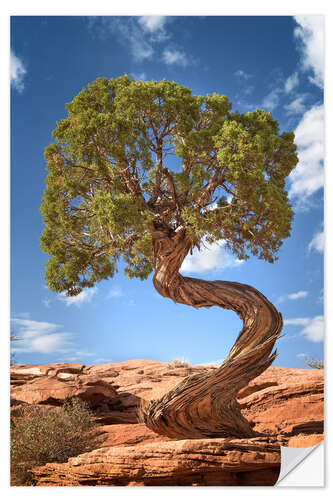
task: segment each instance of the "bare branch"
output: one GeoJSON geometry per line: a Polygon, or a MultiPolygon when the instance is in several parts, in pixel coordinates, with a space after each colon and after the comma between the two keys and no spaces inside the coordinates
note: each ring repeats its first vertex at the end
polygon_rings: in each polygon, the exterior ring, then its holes
{"type": "Polygon", "coordinates": [[[156,173],[154,191],[149,201],[148,202],[148,206],[151,206],[155,204],[158,197],[161,191],[162,172],[163,168],[162,151],[161,147],[160,149],[156,151],[156,173]]]}
{"type": "Polygon", "coordinates": [[[197,208],[202,208],[204,203],[209,200],[212,194],[215,190],[225,179],[224,175],[224,171],[221,172],[221,168],[214,173],[214,174],[212,178],[208,183],[203,189],[203,193],[196,203],[195,206],[197,208]]]}

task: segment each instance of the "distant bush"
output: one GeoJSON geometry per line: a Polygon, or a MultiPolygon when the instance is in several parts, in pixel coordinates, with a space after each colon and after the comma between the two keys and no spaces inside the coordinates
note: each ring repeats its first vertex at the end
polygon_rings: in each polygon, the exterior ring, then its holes
{"type": "Polygon", "coordinates": [[[176,368],[189,367],[189,363],[183,359],[181,360],[175,359],[170,363],[169,362],[168,367],[172,368],[176,368]]]}
{"type": "Polygon", "coordinates": [[[323,369],[324,367],[324,362],[318,358],[307,358],[305,361],[305,365],[309,367],[309,368],[318,369],[323,369]]]}
{"type": "Polygon", "coordinates": [[[15,353],[12,346],[13,346],[13,343],[20,340],[20,339],[15,333],[11,332],[10,335],[10,365],[14,365],[16,364],[16,360],[15,353]]]}
{"type": "Polygon", "coordinates": [[[75,398],[66,402],[62,407],[46,412],[41,412],[39,408],[32,405],[23,408],[21,414],[11,418],[10,450],[11,460],[11,484],[15,486],[32,484],[29,470],[36,466],[44,465],[49,462],[65,462],[70,458],[91,449],[94,441],[91,419],[92,415],[87,404],[79,399],[75,398]]]}

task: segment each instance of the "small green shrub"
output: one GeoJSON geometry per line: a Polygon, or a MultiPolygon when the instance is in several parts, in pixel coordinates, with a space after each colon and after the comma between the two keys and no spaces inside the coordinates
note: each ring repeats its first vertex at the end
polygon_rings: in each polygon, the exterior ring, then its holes
{"type": "Polygon", "coordinates": [[[94,440],[91,419],[92,415],[87,404],[76,397],[66,402],[62,407],[46,412],[41,412],[39,408],[29,405],[23,409],[21,415],[11,419],[11,441],[10,445],[11,463],[11,485],[27,485],[32,484],[29,469],[51,462],[65,462],[70,458],[91,449],[94,440]]]}

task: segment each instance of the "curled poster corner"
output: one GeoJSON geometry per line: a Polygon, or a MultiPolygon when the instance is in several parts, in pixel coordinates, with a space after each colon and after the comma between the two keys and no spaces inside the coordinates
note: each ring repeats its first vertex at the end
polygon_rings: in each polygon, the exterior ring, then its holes
{"type": "Polygon", "coordinates": [[[280,474],[275,486],[288,487],[324,487],[324,442],[322,442],[315,446],[304,448],[294,448],[281,446],[281,465],[280,474]]]}

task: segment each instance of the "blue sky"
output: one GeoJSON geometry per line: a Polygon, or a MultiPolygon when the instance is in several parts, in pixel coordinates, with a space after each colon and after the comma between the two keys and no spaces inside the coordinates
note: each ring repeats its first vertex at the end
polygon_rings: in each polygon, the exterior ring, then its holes
{"type": "Polygon", "coordinates": [[[149,279],[143,282],[123,277],[121,265],[116,278],[104,282],[74,298],[66,298],[46,289],[43,277],[47,256],[40,250],[39,239],[43,226],[39,211],[46,175],[43,149],[50,142],[55,123],[66,115],[64,106],[88,83],[99,77],[116,77],[126,73],[138,79],[155,80],[166,78],[190,87],[195,94],[220,93],[228,96],[235,110],[242,112],[259,108],[269,110],[280,123],[281,131],[295,130],[300,162],[288,180],[288,189],[295,213],[291,237],[284,242],[277,262],[270,264],[253,258],[240,264],[221,245],[214,245],[186,260],[183,266],[184,274],[201,278],[238,281],[252,285],[266,295],[284,315],[284,336],[277,343],[279,355],[274,364],[280,366],[303,367],[305,357],[323,357],[323,254],[324,246],[323,223],[323,184],[324,130],[323,85],[324,58],[323,45],[323,18],[315,16],[209,17],[174,17],[170,16],[129,17],[11,17],[11,308],[12,330],[22,339],[15,343],[17,363],[42,363],[76,361],[88,364],[136,359],[152,359],[166,361],[182,357],[192,364],[218,362],[225,358],[241,327],[241,322],[235,313],[216,308],[196,310],[170,301],[158,295],[149,279]]]}

